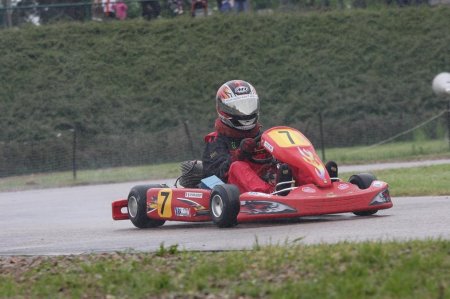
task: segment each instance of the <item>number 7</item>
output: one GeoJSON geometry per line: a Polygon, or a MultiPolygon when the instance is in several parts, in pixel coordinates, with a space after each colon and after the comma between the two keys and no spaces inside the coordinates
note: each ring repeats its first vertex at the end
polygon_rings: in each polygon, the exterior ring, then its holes
{"type": "Polygon", "coordinates": [[[295,145],[295,143],[291,136],[290,132],[288,131],[278,131],[278,133],[282,134],[286,134],[286,135],[289,140],[291,144],[295,145]]]}
{"type": "Polygon", "coordinates": [[[165,197],[164,198],[161,209],[161,213],[162,215],[164,214],[164,210],[166,202],[170,194],[169,192],[161,192],[161,195],[165,197]]]}

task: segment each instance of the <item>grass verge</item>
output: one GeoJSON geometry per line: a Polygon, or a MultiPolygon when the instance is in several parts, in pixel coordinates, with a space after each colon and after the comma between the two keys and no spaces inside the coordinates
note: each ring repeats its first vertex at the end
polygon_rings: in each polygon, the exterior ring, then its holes
{"type": "MultiPolygon", "coordinates": [[[[392,196],[400,196],[443,195],[450,195],[450,165],[446,164],[441,165],[437,165],[420,167],[392,169],[375,171],[371,172],[379,179],[388,182],[390,187],[390,192],[392,196]]],[[[348,182],[348,178],[354,173],[343,173],[340,177],[348,182]]]]}
{"type": "Polygon", "coordinates": [[[26,175],[10,177],[0,179],[0,192],[9,191],[17,191],[35,189],[82,185],[125,182],[128,181],[153,180],[178,177],[179,173],[179,163],[166,163],[166,164],[139,166],[135,167],[121,167],[104,169],[90,170],[84,170],[78,171],[75,180],[71,171],[51,173],[26,175]]]}
{"type": "Polygon", "coordinates": [[[426,241],[392,242],[339,243],[330,245],[297,245],[256,247],[249,251],[207,252],[180,252],[173,246],[169,249],[162,247],[157,253],[122,253],[91,255],[48,257],[0,257],[0,297],[116,298],[300,298],[406,298],[449,298],[450,253],[450,242],[443,240],[424,240],[426,241]]]}

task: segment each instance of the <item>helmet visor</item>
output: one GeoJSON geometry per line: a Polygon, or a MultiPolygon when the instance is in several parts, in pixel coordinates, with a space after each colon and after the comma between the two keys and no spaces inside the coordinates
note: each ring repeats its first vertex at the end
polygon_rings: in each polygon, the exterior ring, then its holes
{"type": "Polygon", "coordinates": [[[253,94],[246,94],[242,95],[229,99],[225,99],[221,101],[220,105],[223,111],[228,114],[233,115],[250,115],[256,113],[258,113],[259,109],[259,103],[258,96],[253,94]]]}

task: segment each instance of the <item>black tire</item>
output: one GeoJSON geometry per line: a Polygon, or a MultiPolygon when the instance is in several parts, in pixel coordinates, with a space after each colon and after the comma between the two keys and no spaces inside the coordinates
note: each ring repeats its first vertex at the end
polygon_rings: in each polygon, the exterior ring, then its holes
{"type": "Polygon", "coordinates": [[[128,196],[128,212],[129,218],[134,225],[138,228],[149,228],[158,227],[164,224],[166,220],[159,220],[148,218],[147,213],[147,191],[152,188],[162,188],[166,185],[154,184],[152,185],[139,185],[132,188],[128,196]]]}
{"type": "MultiPolygon", "coordinates": [[[[362,174],[353,175],[349,178],[349,182],[353,184],[358,186],[361,189],[366,189],[370,187],[372,183],[376,178],[373,174],[369,173],[360,173],[362,174]]],[[[365,211],[356,211],[352,213],[356,215],[359,216],[368,216],[373,215],[379,211],[377,210],[369,210],[365,211]]]]}
{"type": "Polygon", "coordinates": [[[240,194],[239,190],[235,185],[227,184],[218,185],[213,188],[213,192],[211,194],[210,202],[210,206],[211,216],[213,221],[217,226],[221,228],[232,227],[237,225],[237,216],[240,210],[240,203],[239,198],[240,194]]]}

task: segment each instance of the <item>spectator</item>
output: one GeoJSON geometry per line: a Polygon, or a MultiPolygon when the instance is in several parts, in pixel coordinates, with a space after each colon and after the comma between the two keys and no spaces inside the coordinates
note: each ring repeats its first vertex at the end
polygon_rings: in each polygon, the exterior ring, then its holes
{"type": "Polygon", "coordinates": [[[114,3],[113,8],[115,12],[116,16],[117,19],[121,20],[125,20],[127,17],[128,6],[121,0],[120,0],[115,4],[114,3]]]}
{"type": "Polygon", "coordinates": [[[107,18],[115,18],[115,13],[114,8],[115,0],[102,0],[104,15],[107,18]]]}
{"type": "Polygon", "coordinates": [[[238,13],[247,11],[247,0],[234,0],[235,4],[236,10],[238,13]]]}
{"type": "Polygon", "coordinates": [[[208,12],[208,1],[206,0],[192,0],[191,7],[191,13],[192,17],[193,17],[197,16],[199,11],[202,11],[204,16],[207,16],[208,12]]]}
{"type": "Polygon", "coordinates": [[[92,19],[96,21],[102,21],[103,10],[102,5],[102,0],[93,0],[92,11],[92,19]]]}
{"type": "Polygon", "coordinates": [[[180,15],[184,13],[183,4],[182,0],[168,0],[168,5],[170,9],[173,13],[175,15],[180,15]]]}
{"type": "Polygon", "coordinates": [[[158,0],[147,0],[145,1],[141,1],[142,9],[142,15],[145,19],[149,20],[153,18],[157,18],[160,14],[161,10],[161,8],[160,4],[158,0]]]}
{"type": "Polygon", "coordinates": [[[221,0],[221,4],[220,11],[224,13],[232,11],[233,7],[233,6],[230,0],[223,0],[222,2],[221,0]]]}

